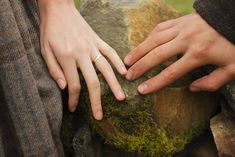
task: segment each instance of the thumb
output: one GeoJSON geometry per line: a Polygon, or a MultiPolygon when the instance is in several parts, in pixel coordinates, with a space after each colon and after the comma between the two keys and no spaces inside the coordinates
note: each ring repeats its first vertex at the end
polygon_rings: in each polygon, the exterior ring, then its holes
{"type": "Polygon", "coordinates": [[[59,87],[63,90],[67,85],[67,83],[63,72],[54,55],[51,49],[50,48],[46,48],[44,52],[42,49],[42,55],[47,65],[49,72],[51,76],[57,83],[59,87]]]}
{"type": "Polygon", "coordinates": [[[219,68],[217,69],[207,76],[201,78],[193,82],[190,86],[190,90],[194,92],[203,91],[208,91],[212,92],[216,91],[222,86],[233,79],[232,75],[224,68],[219,68]]]}

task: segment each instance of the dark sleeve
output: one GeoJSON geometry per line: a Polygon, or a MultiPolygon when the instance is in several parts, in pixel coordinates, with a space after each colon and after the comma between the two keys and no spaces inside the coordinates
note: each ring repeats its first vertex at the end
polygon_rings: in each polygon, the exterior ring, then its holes
{"type": "Polygon", "coordinates": [[[235,44],[235,0],[196,0],[194,4],[194,7],[198,14],[207,21],[208,24],[212,26],[215,30],[221,34],[230,41],[235,44]]]}

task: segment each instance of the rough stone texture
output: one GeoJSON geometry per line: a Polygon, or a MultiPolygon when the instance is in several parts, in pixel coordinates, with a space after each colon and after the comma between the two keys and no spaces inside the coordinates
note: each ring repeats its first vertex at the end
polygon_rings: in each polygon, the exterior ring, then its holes
{"type": "Polygon", "coordinates": [[[81,0],[80,12],[83,16],[97,33],[97,34],[114,48],[122,58],[134,47],[144,40],[149,33],[158,23],[177,17],[179,14],[171,9],[170,7],[166,6],[166,3],[162,0],[150,0],[146,1],[142,0],[118,0],[120,1],[112,0],[81,0]]]}
{"type": "Polygon", "coordinates": [[[230,107],[226,102],[222,102],[222,112],[211,120],[211,128],[215,141],[218,151],[220,157],[235,157],[235,115],[231,108],[230,107]]]}
{"type": "Polygon", "coordinates": [[[89,127],[90,126],[85,125],[83,126],[82,126],[78,129],[74,138],[73,139],[73,147],[75,151],[75,157],[102,157],[101,146],[103,141],[99,139],[93,140],[92,138],[91,131],[89,127]]]}
{"type": "Polygon", "coordinates": [[[215,145],[212,133],[208,130],[207,132],[195,140],[188,146],[187,147],[183,152],[175,156],[176,157],[218,157],[218,153],[215,145]]]}
{"type": "Polygon", "coordinates": [[[222,90],[220,92],[224,95],[232,109],[233,109],[235,115],[235,81],[232,81],[232,82],[223,87],[222,90]]]}
{"type": "Polygon", "coordinates": [[[203,92],[199,93],[193,93],[188,91],[190,90],[186,87],[182,87],[180,88],[167,88],[160,91],[155,95],[154,99],[155,104],[153,108],[153,114],[155,122],[161,126],[165,126],[170,129],[169,131],[174,134],[181,134],[190,129],[199,126],[206,120],[209,120],[214,113],[215,115],[216,109],[212,104],[217,102],[215,97],[215,101],[211,100],[207,93],[203,92]]]}
{"type": "MultiPolygon", "coordinates": [[[[185,87],[195,78],[191,74],[178,81],[170,86],[159,91],[151,95],[145,96],[140,96],[136,90],[138,84],[159,72],[177,58],[176,57],[171,60],[159,66],[137,81],[129,82],[119,76],[117,76],[127,96],[126,100],[122,102],[117,102],[106,83],[99,75],[102,88],[102,103],[104,111],[104,120],[100,122],[94,121],[91,116],[87,116],[92,128],[105,138],[106,142],[119,148],[136,153],[135,157],[140,156],[149,156],[160,157],[171,156],[177,152],[181,151],[193,138],[201,134],[208,124],[210,119],[217,111],[218,104],[214,94],[204,93],[192,93],[185,87]]],[[[92,27],[98,35],[114,48],[122,58],[134,47],[144,40],[152,29],[159,23],[179,16],[177,12],[170,7],[162,0],[123,0],[119,1],[113,0],[82,0],[80,11],[87,21],[92,27]]],[[[89,106],[89,102],[87,92],[83,90],[83,97],[88,104],[80,106],[89,106]]],[[[74,147],[76,152],[81,152],[78,144],[74,142],[74,147]]],[[[88,113],[87,107],[82,109],[88,113]]],[[[74,141],[79,141],[80,135],[77,140],[75,136],[74,141]]]]}

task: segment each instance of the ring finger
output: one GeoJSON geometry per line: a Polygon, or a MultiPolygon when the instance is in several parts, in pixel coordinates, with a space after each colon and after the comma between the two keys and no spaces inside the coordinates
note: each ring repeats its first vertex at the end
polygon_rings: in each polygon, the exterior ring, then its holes
{"type": "Polygon", "coordinates": [[[183,45],[178,42],[179,41],[175,39],[175,40],[169,42],[154,49],[148,53],[148,54],[138,61],[129,69],[127,74],[126,77],[129,80],[133,80],[141,76],[141,75],[149,70],[165,61],[171,57],[175,56],[183,50],[183,45]]]}
{"type": "Polygon", "coordinates": [[[101,56],[101,57],[94,61],[95,64],[98,69],[102,74],[109,85],[116,98],[119,100],[123,100],[125,99],[125,95],[114,73],[112,68],[108,62],[105,58],[106,57],[101,56]]]}
{"type": "Polygon", "coordinates": [[[82,60],[78,61],[78,64],[85,79],[86,83],[88,87],[89,94],[91,105],[92,111],[95,118],[95,119],[100,120],[103,118],[102,108],[101,103],[101,96],[100,83],[98,77],[91,61],[90,58],[86,57],[88,58],[83,58],[82,60]]]}

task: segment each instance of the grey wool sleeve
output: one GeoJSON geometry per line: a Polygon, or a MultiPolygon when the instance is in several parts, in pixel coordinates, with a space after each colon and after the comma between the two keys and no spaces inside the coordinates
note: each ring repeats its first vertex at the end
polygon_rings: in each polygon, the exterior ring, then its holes
{"type": "Polygon", "coordinates": [[[194,4],[194,7],[198,14],[207,21],[208,24],[212,26],[215,30],[221,34],[230,41],[235,44],[235,0],[196,0],[194,4]]]}
{"type": "Polygon", "coordinates": [[[63,147],[60,138],[60,131],[62,119],[62,103],[60,90],[50,76],[46,65],[41,55],[39,40],[39,22],[38,8],[36,0],[0,0],[0,157],[64,157],[63,147]]]}

